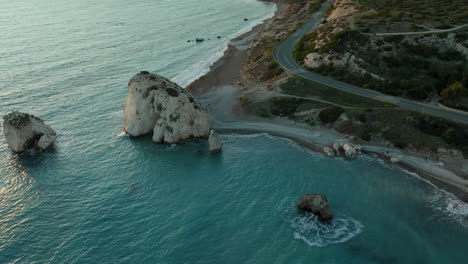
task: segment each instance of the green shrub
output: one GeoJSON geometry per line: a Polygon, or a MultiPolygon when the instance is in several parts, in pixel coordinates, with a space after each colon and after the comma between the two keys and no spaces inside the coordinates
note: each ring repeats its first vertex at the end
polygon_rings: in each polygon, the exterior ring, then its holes
{"type": "Polygon", "coordinates": [[[239,99],[239,100],[242,105],[246,105],[250,103],[250,99],[246,96],[241,96],[239,99]]]}
{"type": "Polygon", "coordinates": [[[427,98],[428,95],[426,90],[421,86],[416,87],[412,88],[407,91],[407,96],[408,96],[413,99],[419,100],[423,100],[427,98]]]}
{"type": "Polygon", "coordinates": [[[441,92],[441,95],[443,99],[450,100],[454,100],[460,97],[468,95],[468,91],[465,87],[464,89],[462,82],[458,81],[455,82],[451,84],[441,92]]]}
{"type": "Polygon", "coordinates": [[[332,107],[330,107],[323,110],[319,113],[319,117],[322,123],[332,123],[336,121],[340,116],[340,115],[344,113],[344,109],[342,107],[334,106],[332,107]]]}

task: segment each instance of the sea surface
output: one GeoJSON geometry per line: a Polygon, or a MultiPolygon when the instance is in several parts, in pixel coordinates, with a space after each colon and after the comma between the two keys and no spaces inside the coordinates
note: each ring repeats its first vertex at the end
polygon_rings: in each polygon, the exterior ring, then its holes
{"type": "Polygon", "coordinates": [[[468,206],[415,175],[375,159],[363,157],[353,161],[326,158],[303,149],[291,141],[267,135],[222,135],[224,150],[218,155],[209,155],[205,141],[174,145],[154,145],[149,138],[131,138],[121,135],[124,102],[129,78],[141,70],[156,72],[185,85],[205,72],[210,64],[221,55],[229,39],[246,31],[274,11],[274,6],[251,0],[28,0],[21,1],[0,0],[0,115],[16,110],[32,113],[42,118],[59,133],[55,149],[44,154],[31,151],[18,155],[8,149],[0,125],[0,263],[357,263],[466,263],[468,236],[468,206]],[[297,211],[294,204],[303,193],[320,192],[328,196],[335,218],[330,224],[323,224],[314,217],[297,211]],[[202,43],[186,42],[197,37],[208,39],[202,43]]]}

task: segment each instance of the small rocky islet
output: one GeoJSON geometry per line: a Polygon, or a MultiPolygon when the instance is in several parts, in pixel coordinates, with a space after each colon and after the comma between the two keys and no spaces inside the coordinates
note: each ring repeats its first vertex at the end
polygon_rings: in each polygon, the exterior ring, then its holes
{"type": "Polygon", "coordinates": [[[328,204],[328,200],[326,196],[322,194],[314,193],[309,194],[305,194],[298,200],[297,204],[297,208],[300,210],[311,213],[319,217],[320,220],[327,222],[333,219],[333,215],[328,204]]]}
{"type": "Polygon", "coordinates": [[[3,117],[4,121],[4,136],[9,147],[15,152],[22,152],[28,149],[33,148],[44,151],[50,148],[53,144],[56,138],[56,132],[41,119],[30,114],[14,111],[3,117]]]}

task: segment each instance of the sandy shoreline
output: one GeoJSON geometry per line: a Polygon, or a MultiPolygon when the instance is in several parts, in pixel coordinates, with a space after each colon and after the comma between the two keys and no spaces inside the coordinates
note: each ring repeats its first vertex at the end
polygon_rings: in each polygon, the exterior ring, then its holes
{"type": "MultiPolygon", "coordinates": [[[[208,73],[191,83],[187,88],[192,93],[205,101],[209,101],[211,110],[216,118],[215,127],[222,133],[233,133],[244,134],[267,133],[275,136],[287,138],[310,150],[322,153],[323,146],[329,146],[338,140],[347,141],[346,137],[335,132],[320,128],[309,128],[283,120],[270,120],[247,116],[240,112],[236,99],[239,92],[244,87],[257,84],[251,84],[242,79],[241,71],[246,59],[248,46],[258,33],[262,31],[266,25],[275,19],[285,6],[277,5],[277,11],[273,17],[256,26],[250,31],[234,39],[229,43],[228,48],[220,59],[211,66],[208,73]]],[[[397,149],[370,145],[365,145],[362,152],[372,157],[379,158],[389,162],[392,157],[400,159],[399,166],[428,180],[432,183],[454,194],[462,200],[468,203],[468,180],[461,177],[452,171],[431,161],[420,157],[409,155],[397,149]]]]}

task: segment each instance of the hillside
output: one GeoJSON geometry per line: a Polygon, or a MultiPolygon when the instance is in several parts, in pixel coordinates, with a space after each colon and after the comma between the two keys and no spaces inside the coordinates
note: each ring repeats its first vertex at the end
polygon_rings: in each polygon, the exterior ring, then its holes
{"type": "Polygon", "coordinates": [[[382,0],[377,1],[337,0],[318,30],[305,36],[296,48],[295,55],[298,62],[313,71],[348,83],[382,92],[387,94],[419,100],[438,102],[461,109],[468,110],[468,27],[462,27],[468,18],[465,14],[468,7],[460,1],[421,1],[417,0],[405,1],[382,0]],[[441,15],[448,7],[452,10],[445,15],[441,15]],[[425,34],[424,31],[437,32],[438,29],[442,32],[425,34]]]}

